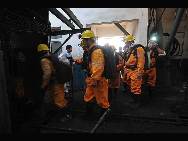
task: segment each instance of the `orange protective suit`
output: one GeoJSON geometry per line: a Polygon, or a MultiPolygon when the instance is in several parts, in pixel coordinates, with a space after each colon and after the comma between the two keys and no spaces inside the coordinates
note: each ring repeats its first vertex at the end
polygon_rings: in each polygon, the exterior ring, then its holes
{"type": "MultiPolygon", "coordinates": [[[[91,55],[91,60],[89,63],[88,69],[90,74],[91,75],[86,78],[86,91],[84,97],[84,101],[87,102],[91,102],[95,96],[98,105],[103,108],[107,108],[110,106],[108,100],[108,81],[105,77],[101,76],[103,75],[105,59],[104,61],[104,55],[101,49],[97,49],[93,51],[91,55]]],[[[91,45],[90,50],[92,47],[91,45]]]]}
{"type": "Polygon", "coordinates": [[[152,87],[155,87],[156,85],[156,60],[153,50],[150,54],[151,63],[150,66],[151,67],[148,71],[147,69],[145,73],[147,80],[146,79],[146,84],[147,84],[152,87]]]}
{"type": "Polygon", "coordinates": [[[143,73],[144,75],[144,70],[145,58],[144,53],[145,53],[143,48],[142,47],[138,47],[136,51],[137,51],[137,59],[136,57],[133,52],[134,52],[133,50],[130,56],[127,61],[128,62],[125,62],[124,78],[124,82],[126,82],[128,86],[129,86],[132,93],[135,94],[141,94],[142,79],[143,73]]]}
{"type": "Polygon", "coordinates": [[[41,58],[40,64],[41,62],[41,67],[43,72],[43,76],[42,79],[43,77],[41,88],[44,88],[48,86],[48,87],[47,91],[51,93],[49,94],[52,94],[52,97],[55,105],[59,107],[59,108],[63,108],[67,105],[67,101],[64,97],[64,84],[52,83],[50,83],[51,78],[54,71],[54,68],[52,63],[49,59],[45,58],[43,58],[42,60],[41,58]]]}

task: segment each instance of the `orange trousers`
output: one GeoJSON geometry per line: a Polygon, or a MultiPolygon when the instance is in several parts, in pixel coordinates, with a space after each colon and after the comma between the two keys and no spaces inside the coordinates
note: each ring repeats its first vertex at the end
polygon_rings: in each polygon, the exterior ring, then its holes
{"type": "Polygon", "coordinates": [[[147,84],[152,87],[155,87],[156,85],[156,67],[152,67],[154,68],[151,68],[145,72],[145,74],[147,79],[146,80],[146,84],[147,84]]]}
{"type": "Polygon", "coordinates": [[[95,96],[98,105],[103,108],[107,108],[111,105],[109,105],[108,96],[108,82],[104,77],[97,81],[97,85],[95,87],[91,84],[93,84],[93,80],[89,77],[87,77],[86,80],[86,84],[87,86],[86,91],[84,97],[84,101],[87,102],[91,102],[95,96]]]}
{"type": "Polygon", "coordinates": [[[136,94],[141,94],[142,79],[142,77],[139,77],[137,70],[133,70],[127,69],[126,73],[126,77],[124,79],[125,83],[126,82],[130,89],[131,93],[136,94]]]}
{"type": "Polygon", "coordinates": [[[66,107],[68,102],[67,101],[65,98],[64,91],[64,84],[53,84],[49,89],[51,95],[54,103],[57,107],[62,108],[66,107]]]}

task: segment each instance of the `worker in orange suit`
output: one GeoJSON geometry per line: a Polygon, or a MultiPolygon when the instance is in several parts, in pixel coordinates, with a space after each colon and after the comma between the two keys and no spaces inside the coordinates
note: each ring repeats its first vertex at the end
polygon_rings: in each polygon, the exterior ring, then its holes
{"type": "Polygon", "coordinates": [[[156,40],[155,39],[154,37],[152,40],[152,37],[150,41],[149,39],[148,46],[150,50],[150,68],[148,70],[147,69],[145,73],[146,77],[146,81],[145,83],[147,84],[149,92],[149,95],[152,96],[152,92],[153,94],[154,89],[156,86],[156,78],[157,76],[156,72],[157,74],[156,69],[156,58],[159,56],[165,56],[166,54],[164,50],[160,48],[159,47],[159,46],[156,40]]]}
{"type": "MultiPolygon", "coordinates": [[[[52,101],[54,106],[53,111],[55,108],[55,111],[64,115],[64,116],[61,120],[61,121],[67,119],[67,117],[70,117],[70,114],[68,110],[67,103],[68,103],[64,95],[64,83],[62,83],[58,82],[56,78],[54,77],[55,75],[55,68],[53,62],[50,58],[52,57],[52,54],[50,54],[48,46],[45,44],[39,44],[37,47],[37,49],[39,56],[41,71],[42,76],[41,81],[41,88],[44,95],[44,98],[47,93],[52,97],[52,101]]],[[[46,115],[41,115],[43,116],[47,116],[48,118],[48,114],[43,111],[42,112],[46,115]]],[[[41,110],[45,110],[47,109],[43,109],[41,110]]],[[[48,119],[46,119],[46,123],[48,119]]],[[[42,108],[44,108],[43,106],[42,108]]],[[[50,116],[52,116],[51,114],[50,116]]],[[[48,109],[47,110],[48,112],[48,109]]]]}
{"type": "Polygon", "coordinates": [[[85,30],[81,35],[82,42],[81,40],[81,42],[83,47],[84,47],[88,48],[83,50],[85,50],[85,53],[87,53],[85,58],[88,58],[86,62],[84,63],[87,70],[86,86],[86,92],[85,90],[84,100],[87,104],[86,105],[86,115],[89,115],[94,112],[92,112],[94,99],[96,99],[97,104],[99,105],[101,109],[101,113],[102,113],[107,110],[110,106],[109,102],[108,101],[108,80],[103,76],[105,59],[104,60],[104,55],[101,49],[97,48],[96,50],[95,36],[94,33],[90,30],[85,30]]]}
{"type": "Polygon", "coordinates": [[[116,48],[115,50],[115,46],[112,46],[113,49],[115,53],[116,69],[115,78],[113,80],[109,80],[109,99],[110,105],[112,105],[112,101],[113,101],[117,98],[117,94],[120,86],[121,77],[120,79],[120,71],[123,69],[124,65],[124,60],[122,56],[117,52],[115,52],[116,48]]]}
{"type": "Polygon", "coordinates": [[[141,102],[141,96],[142,90],[141,92],[142,84],[142,79],[144,72],[145,57],[144,54],[145,52],[143,48],[138,44],[134,44],[134,40],[135,40],[134,36],[130,35],[127,35],[124,39],[124,41],[126,45],[129,50],[129,53],[127,58],[125,61],[124,80],[127,84],[130,90],[130,93],[133,98],[135,104],[133,106],[136,108],[140,106],[141,102]]]}

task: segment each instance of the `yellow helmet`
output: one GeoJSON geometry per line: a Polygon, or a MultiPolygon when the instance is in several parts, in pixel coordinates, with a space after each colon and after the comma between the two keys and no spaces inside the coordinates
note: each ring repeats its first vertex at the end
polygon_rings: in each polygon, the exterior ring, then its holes
{"type": "Polygon", "coordinates": [[[81,39],[92,38],[96,37],[95,36],[93,32],[94,31],[88,30],[84,31],[81,35],[81,39]]]}
{"type": "Polygon", "coordinates": [[[132,35],[128,35],[124,37],[124,42],[134,41],[135,39],[136,38],[132,35]]]}
{"type": "Polygon", "coordinates": [[[40,44],[37,46],[37,50],[38,52],[43,51],[49,51],[49,49],[47,45],[45,44],[40,44]]]}

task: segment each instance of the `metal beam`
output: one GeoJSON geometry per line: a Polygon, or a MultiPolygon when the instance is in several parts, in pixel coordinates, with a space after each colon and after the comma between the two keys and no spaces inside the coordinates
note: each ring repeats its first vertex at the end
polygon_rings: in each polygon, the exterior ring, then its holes
{"type": "Polygon", "coordinates": [[[59,12],[56,8],[49,8],[49,11],[53,14],[58,18],[69,27],[72,29],[75,29],[75,26],[63,15],[61,14],[63,13],[59,12]]]}
{"type": "Polygon", "coordinates": [[[61,8],[70,18],[79,28],[83,28],[83,26],[74,14],[70,9],[71,8],[61,8]]]}
{"type": "Polygon", "coordinates": [[[107,109],[102,115],[97,122],[90,132],[91,134],[95,133],[95,132],[97,129],[105,119],[105,118],[109,113],[111,110],[112,109],[107,109]]]}
{"type": "Polygon", "coordinates": [[[69,36],[63,43],[54,53],[55,54],[59,51],[66,42],[71,38],[73,34],[69,35],[69,36]]]}
{"type": "Polygon", "coordinates": [[[81,33],[86,30],[90,30],[92,28],[81,28],[83,29],[78,29],[68,30],[64,30],[51,32],[50,36],[51,35],[52,36],[63,35],[72,34],[81,33]]]}
{"type": "Polygon", "coordinates": [[[178,28],[181,21],[181,19],[184,13],[185,8],[178,8],[177,14],[173,24],[169,39],[167,42],[166,47],[165,45],[165,49],[166,49],[170,48],[176,34],[178,28]]]}
{"type": "Polygon", "coordinates": [[[131,35],[118,23],[113,23],[126,35],[131,35]]]}

